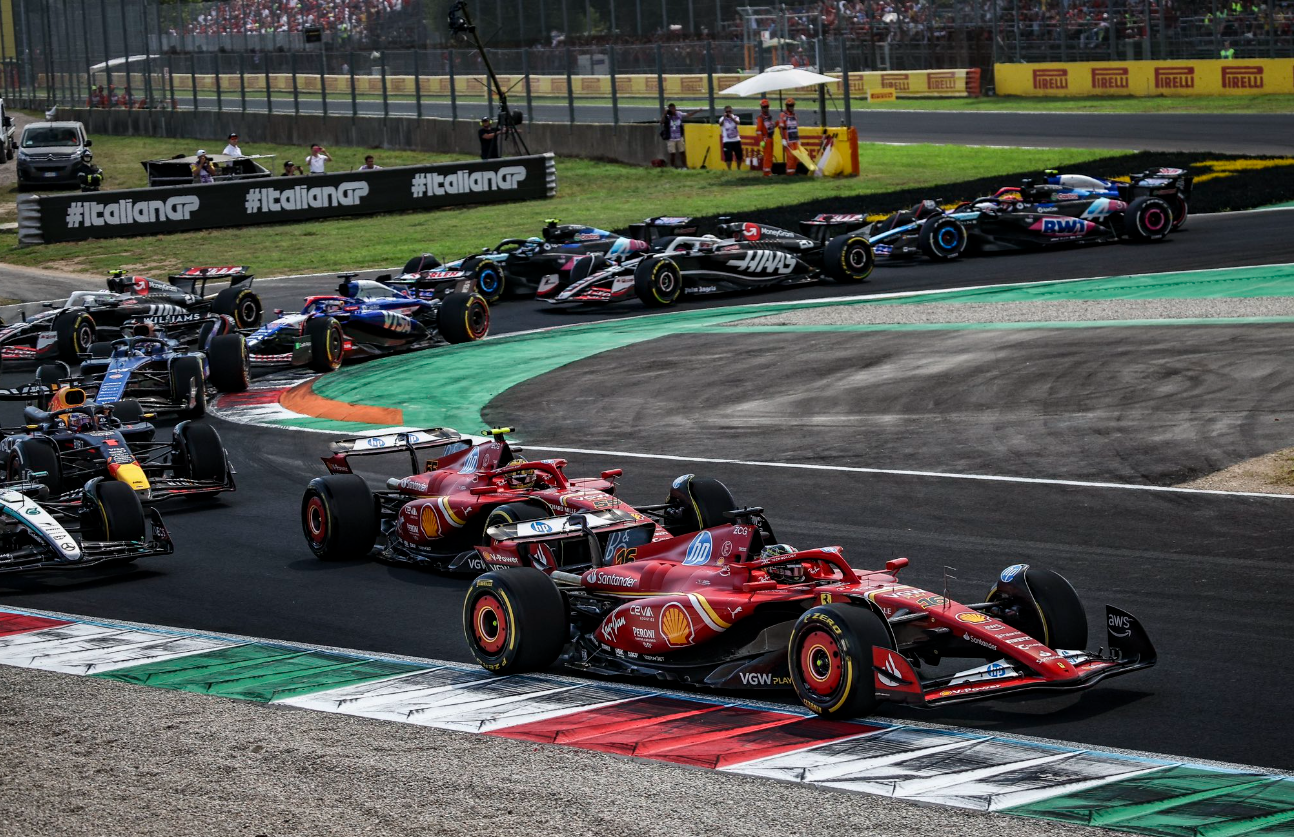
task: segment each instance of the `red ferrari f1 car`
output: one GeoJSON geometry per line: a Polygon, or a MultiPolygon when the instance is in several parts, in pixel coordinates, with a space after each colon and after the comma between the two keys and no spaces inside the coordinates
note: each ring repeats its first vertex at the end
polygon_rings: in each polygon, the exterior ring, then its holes
{"type": "Polygon", "coordinates": [[[491,551],[501,532],[568,533],[560,516],[581,512],[584,528],[577,534],[536,552],[532,560],[551,567],[590,566],[590,554],[622,554],[691,526],[688,510],[668,505],[635,509],[613,496],[619,470],[604,471],[598,478],[568,478],[564,471],[566,460],[527,461],[519,457],[520,448],[506,441],[510,428],[494,429],[485,437],[464,436],[450,429],[437,428],[347,439],[331,443],[332,454],[323,460],[331,474],[311,480],[302,501],[302,526],[308,547],[321,560],[363,558],[382,540],[379,558],[453,572],[483,572],[487,560],[507,562],[504,554],[491,551]],[[407,454],[413,476],[388,479],[385,490],[374,491],[352,468],[352,458],[385,453],[407,454]]]}
{"type": "Polygon", "coordinates": [[[1020,564],[1006,568],[984,602],[964,604],[898,581],[907,558],[890,560],[883,571],[861,571],[848,566],[839,547],[798,550],[776,542],[760,508],[732,509],[731,496],[719,482],[686,477],[674,482],[670,501],[705,527],[611,553],[596,549],[594,521],[588,513],[490,528],[491,544],[476,550],[491,570],[475,579],[463,605],[464,631],[472,653],[483,667],[500,675],[542,670],[560,661],[572,669],[605,675],[636,676],[718,688],[792,688],[804,706],[823,716],[850,717],[871,713],[882,699],[926,707],[1022,692],[1086,689],[1101,680],[1154,665],[1157,655],[1138,619],[1107,604],[1105,648],[1090,652],[1085,611],[1071,585],[1056,572],[1020,564]],[[572,541],[587,543],[585,568],[555,566],[548,558],[572,541]],[[952,674],[933,672],[947,658],[970,658],[979,664],[952,674]]]}

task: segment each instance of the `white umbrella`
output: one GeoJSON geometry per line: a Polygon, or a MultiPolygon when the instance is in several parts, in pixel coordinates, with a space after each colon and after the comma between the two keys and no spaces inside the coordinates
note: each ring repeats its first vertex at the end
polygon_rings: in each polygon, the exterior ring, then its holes
{"type": "Polygon", "coordinates": [[[773,91],[800,88],[834,82],[838,79],[811,71],[786,65],[772,67],[760,74],[720,91],[724,95],[749,96],[773,91]]]}

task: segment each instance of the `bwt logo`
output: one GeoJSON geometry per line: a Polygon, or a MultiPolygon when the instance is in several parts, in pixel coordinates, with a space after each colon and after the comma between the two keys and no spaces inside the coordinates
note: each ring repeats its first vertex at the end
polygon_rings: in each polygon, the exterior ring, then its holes
{"type": "Polygon", "coordinates": [[[1063,90],[1068,89],[1068,69],[1063,68],[1055,69],[1033,69],[1033,86],[1035,90],[1063,90]]]}
{"type": "Polygon", "coordinates": [[[1031,225],[1030,229],[1051,236],[1065,236],[1082,235],[1087,231],[1090,225],[1084,220],[1073,218],[1043,218],[1031,225]]]}
{"type": "Polygon", "coordinates": [[[363,197],[369,193],[368,183],[361,181],[348,181],[335,186],[310,186],[302,185],[282,190],[271,187],[250,189],[245,198],[245,211],[249,214],[263,212],[296,211],[311,208],[321,208],[358,205],[363,197]]]}
{"type": "Polygon", "coordinates": [[[1091,86],[1095,89],[1129,89],[1129,69],[1125,67],[1117,67],[1115,68],[1091,68],[1091,86]]]}
{"type": "Polygon", "coordinates": [[[124,199],[109,203],[79,201],[69,204],[65,221],[67,228],[72,229],[82,227],[154,223],[187,220],[200,205],[199,197],[187,195],[160,200],[135,201],[130,199],[124,199]]]}
{"type": "Polygon", "coordinates": [[[954,72],[931,72],[927,74],[928,89],[933,90],[957,90],[957,74],[954,72]]]}
{"type": "Polygon", "coordinates": [[[1221,72],[1222,88],[1227,89],[1260,89],[1264,88],[1263,66],[1238,66],[1236,67],[1222,67],[1221,72]]]}
{"type": "Polygon", "coordinates": [[[467,194],[516,189],[528,174],[523,166],[505,166],[496,171],[479,171],[471,172],[463,170],[447,175],[432,173],[421,173],[414,176],[411,184],[412,196],[417,199],[428,195],[467,194]]]}
{"type": "Polygon", "coordinates": [[[1155,68],[1155,89],[1195,89],[1195,67],[1185,66],[1183,67],[1165,67],[1155,68]]]}
{"type": "Polygon", "coordinates": [[[882,73],[880,87],[893,89],[897,91],[910,91],[910,75],[907,73],[894,74],[890,73],[882,73]]]}

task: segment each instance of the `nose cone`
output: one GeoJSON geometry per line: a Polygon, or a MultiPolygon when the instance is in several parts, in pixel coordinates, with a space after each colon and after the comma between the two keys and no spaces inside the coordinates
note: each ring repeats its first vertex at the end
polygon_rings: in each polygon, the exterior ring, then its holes
{"type": "Polygon", "coordinates": [[[141,492],[146,492],[150,490],[150,484],[141,467],[136,463],[127,463],[116,466],[112,471],[112,475],[117,481],[125,483],[135,490],[141,492]]]}

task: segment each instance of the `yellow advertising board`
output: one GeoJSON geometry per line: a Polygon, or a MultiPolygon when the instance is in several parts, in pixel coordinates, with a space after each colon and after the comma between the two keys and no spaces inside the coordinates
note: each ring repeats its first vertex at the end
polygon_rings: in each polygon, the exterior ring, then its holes
{"type": "Polygon", "coordinates": [[[996,91],[1000,95],[1074,97],[1111,96],[1197,96],[1283,94],[1294,94],[1294,59],[1219,59],[1191,61],[1114,61],[1032,64],[995,64],[996,91]]]}
{"type": "Polygon", "coordinates": [[[895,90],[886,88],[876,88],[867,91],[867,100],[870,102],[876,102],[895,101],[897,98],[895,90]]]}
{"type": "MultiPolygon", "coordinates": [[[[829,136],[835,145],[834,164],[823,174],[831,176],[854,176],[858,174],[858,144],[856,131],[851,128],[831,128],[801,127],[799,131],[801,148],[815,161],[820,161],[825,140],[829,136]]],[[[684,123],[684,132],[686,164],[690,168],[720,169],[725,167],[722,157],[721,133],[718,125],[684,123]]],[[[761,153],[753,126],[741,126],[739,130],[742,144],[742,154],[737,169],[748,169],[746,161],[760,157],[761,153]]],[[[780,135],[774,134],[774,162],[785,162],[785,152],[780,135]]]]}

